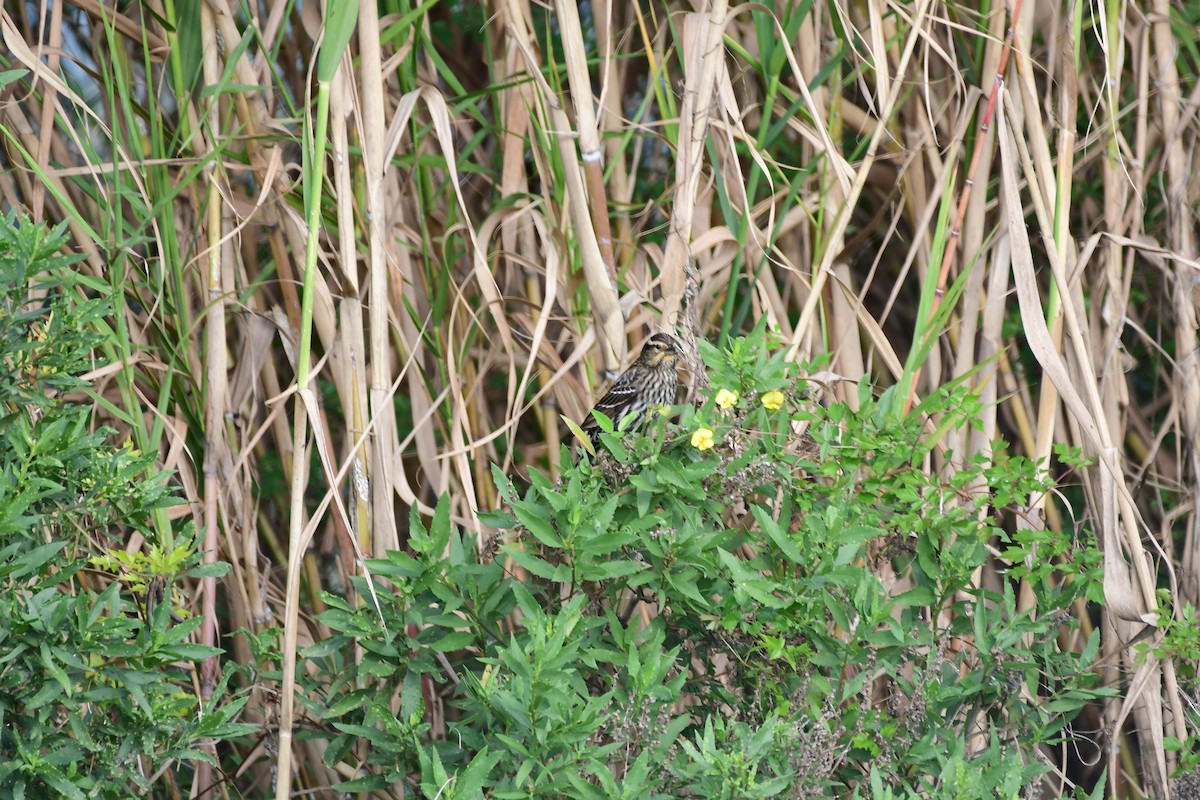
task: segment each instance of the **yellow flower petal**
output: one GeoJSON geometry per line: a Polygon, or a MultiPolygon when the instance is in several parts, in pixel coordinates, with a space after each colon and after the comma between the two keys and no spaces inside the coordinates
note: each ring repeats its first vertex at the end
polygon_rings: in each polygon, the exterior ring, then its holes
{"type": "Polygon", "coordinates": [[[695,431],[691,438],[691,442],[692,446],[702,451],[714,447],[713,431],[706,428],[700,428],[695,431]]]}
{"type": "Polygon", "coordinates": [[[761,395],[761,401],[763,406],[770,410],[774,411],[780,409],[784,403],[785,397],[781,391],[774,390],[761,395]]]}
{"type": "Polygon", "coordinates": [[[738,393],[725,389],[718,390],[715,400],[716,404],[723,409],[728,409],[737,405],[740,399],[738,393]]]}

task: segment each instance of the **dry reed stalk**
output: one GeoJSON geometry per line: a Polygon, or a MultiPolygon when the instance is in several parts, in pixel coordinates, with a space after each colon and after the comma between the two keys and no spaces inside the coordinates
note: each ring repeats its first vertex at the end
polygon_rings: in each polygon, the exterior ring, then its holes
{"type": "Polygon", "coordinates": [[[601,147],[588,67],[586,51],[576,3],[571,0],[556,0],[557,17],[565,55],[568,81],[573,102],[580,154],[583,165],[588,210],[602,260],[607,269],[609,281],[615,291],[617,279],[608,210],[609,206],[604,185],[601,147]]]}
{"type": "MultiPolygon", "coordinates": [[[[217,465],[230,462],[224,422],[227,398],[226,331],[226,266],[231,250],[225,243],[225,205],[220,202],[220,171],[214,168],[207,171],[207,217],[203,225],[207,238],[205,281],[207,308],[203,322],[206,332],[205,395],[204,522],[204,561],[211,564],[218,560],[218,518],[222,489],[217,465]]],[[[216,578],[211,577],[201,580],[203,625],[200,636],[201,644],[211,647],[217,644],[216,578]]],[[[207,702],[216,683],[216,658],[210,657],[204,661],[201,677],[201,698],[207,702]]],[[[220,119],[219,98],[213,97],[208,105],[206,138],[214,142],[221,138],[218,123],[220,119]]],[[[213,781],[212,766],[203,761],[197,765],[195,791],[202,795],[211,791],[213,781]]],[[[203,70],[207,82],[216,83],[221,72],[211,51],[204,60],[203,70]]],[[[211,10],[201,10],[201,22],[206,36],[212,36],[214,28],[211,10]]],[[[210,747],[210,757],[217,753],[210,747]]]]}
{"type": "MultiPolygon", "coordinates": [[[[362,175],[365,218],[360,220],[368,247],[369,347],[369,411],[375,428],[364,469],[369,482],[371,517],[370,552],[377,557],[400,544],[393,510],[394,484],[393,470],[397,464],[397,435],[391,396],[392,368],[389,329],[389,272],[384,249],[394,227],[404,225],[403,206],[392,206],[390,213],[385,203],[386,184],[385,123],[387,114],[378,13],[374,3],[361,4],[358,22],[360,129],[363,157],[362,175]]],[[[411,325],[404,329],[409,347],[416,347],[411,325]]],[[[421,440],[427,455],[431,449],[427,440],[421,440]]],[[[409,383],[415,395],[421,396],[415,383],[409,383]]],[[[406,258],[401,267],[401,275],[406,273],[406,258]]]]}
{"type": "MultiPolygon", "coordinates": [[[[567,206],[573,226],[589,294],[589,303],[596,326],[606,373],[613,374],[619,372],[626,360],[625,320],[619,305],[610,262],[606,263],[599,236],[592,220],[587,190],[570,133],[572,129],[561,104],[553,90],[542,76],[530,34],[531,26],[522,16],[514,3],[510,3],[510,25],[508,30],[511,42],[522,55],[526,69],[539,91],[540,107],[545,115],[544,128],[552,133],[556,141],[567,194],[567,206]]],[[[588,87],[586,100],[590,109],[591,93],[588,87]]]]}
{"type": "Polygon", "coordinates": [[[697,309],[685,306],[685,294],[698,294],[698,280],[692,247],[694,220],[698,212],[698,195],[702,174],[703,145],[707,135],[712,105],[717,86],[717,77],[723,70],[724,49],[723,38],[729,7],[727,0],[708,0],[701,12],[685,15],[683,30],[683,63],[685,85],[680,112],[670,233],[660,268],[662,300],[662,322],[669,329],[682,334],[687,368],[693,374],[692,393],[698,388],[696,381],[703,373],[696,342],[697,309]]]}
{"type": "MultiPolygon", "coordinates": [[[[836,213],[836,223],[828,234],[833,241],[840,240],[850,220],[850,212],[858,201],[886,130],[886,120],[890,118],[898,101],[903,85],[903,79],[918,38],[917,32],[924,23],[929,3],[920,2],[913,23],[913,30],[907,38],[899,61],[891,90],[880,107],[878,120],[871,135],[862,164],[857,171],[843,203],[838,206],[836,213]]],[[[789,359],[811,355],[811,349],[802,349],[802,338],[808,334],[824,285],[837,254],[832,248],[826,248],[815,266],[810,288],[810,294],[803,307],[789,350],[789,359]]]]}

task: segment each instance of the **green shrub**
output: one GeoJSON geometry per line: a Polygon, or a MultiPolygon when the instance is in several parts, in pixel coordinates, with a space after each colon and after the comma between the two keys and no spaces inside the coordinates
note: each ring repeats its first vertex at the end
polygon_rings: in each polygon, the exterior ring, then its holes
{"type": "Polygon", "coordinates": [[[956,468],[934,476],[923,467],[943,428],[973,424],[979,401],[962,389],[942,392],[906,417],[895,412],[892,396],[859,392],[859,408],[817,405],[761,330],[724,350],[702,347],[714,390],[704,408],[683,408],[678,425],[656,422],[637,434],[602,434],[603,453],[566,464],[557,482],[533,470],[524,493],[496,471],[504,508],[484,518],[500,532],[479,557],[472,537],[454,529],[444,500],[427,530],[414,513],[410,549],[370,563],[380,602],[354,606],[332,595],[322,620],[336,634],[303,654],[334,681],[305,678],[326,704],[319,712],[337,730],[325,755],[330,766],[365,745],[369,773],[343,786],[349,791],[397,785],[419,773],[419,792],[426,798],[714,798],[892,796],[1013,797],[1045,770],[1035,750],[1060,743],[1079,708],[1105,693],[1088,667],[1097,653],[1096,634],[1081,653],[1060,650],[1058,633],[1077,624],[1068,611],[1077,598],[1099,592],[1096,547],[1047,532],[1012,536],[997,515],[1049,487],[1026,460],[997,455],[992,463],[940,456],[956,468]],[[434,685],[448,700],[446,740],[429,741],[424,698],[434,685]],[[972,578],[989,557],[996,547],[1010,568],[1000,586],[977,588],[972,578]],[[1037,602],[1032,610],[1017,611],[1016,579],[1028,579],[1037,602]],[[359,664],[350,656],[354,642],[363,648],[359,664]],[[504,570],[505,561],[520,570],[520,581],[504,570]]]}
{"type": "Polygon", "coordinates": [[[9,797],[125,798],[146,793],[160,768],[176,760],[209,759],[196,744],[247,732],[231,721],[240,704],[223,704],[224,682],[203,710],[192,692],[191,667],[219,651],[189,642],[199,618],[173,622],[172,585],[177,579],[202,572],[189,527],[167,551],[152,545],[133,555],[122,550],[128,533],[137,529],[153,544],[156,535],[147,522],[150,511],[175,502],[163,479],[147,480],[153,458],[112,444],[113,430],[90,430],[92,410],[80,375],[89,369],[111,306],[98,284],[71,270],[76,259],[59,255],[65,240],[62,227],[53,232],[13,217],[0,220],[0,793],[9,797]]]}

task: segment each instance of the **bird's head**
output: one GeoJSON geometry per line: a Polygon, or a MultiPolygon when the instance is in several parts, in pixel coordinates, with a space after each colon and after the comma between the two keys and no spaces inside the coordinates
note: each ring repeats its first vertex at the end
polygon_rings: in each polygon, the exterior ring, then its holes
{"type": "Polygon", "coordinates": [[[674,366],[681,354],[680,347],[673,337],[665,333],[657,333],[647,341],[637,361],[639,365],[647,367],[657,367],[661,365],[667,365],[674,366]]]}

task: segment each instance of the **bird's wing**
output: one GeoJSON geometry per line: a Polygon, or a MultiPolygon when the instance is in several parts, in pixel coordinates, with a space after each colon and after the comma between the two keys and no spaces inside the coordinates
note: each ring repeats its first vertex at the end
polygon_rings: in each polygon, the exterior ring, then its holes
{"type": "MultiPolygon", "coordinates": [[[[621,375],[609,390],[593,405],[593,410],[600,411],[610,418],[615,424],[619,421],[617,412],[628,405],[631,399],[638,394],[637,368],[631,368],[621,375]]],[[[594,416],[589,412],[583,422],[584,430],[598,427],[594,416]]]]}
{"type": "Polygon", "coordinates": [[[638,389],[636,377],[636,370],[632,369],[622,374],[611,388],[595,405],[596,409],[606,413],[610,409],[619,408],[626,405],[630,398],[638,395],[638,389]]]}

